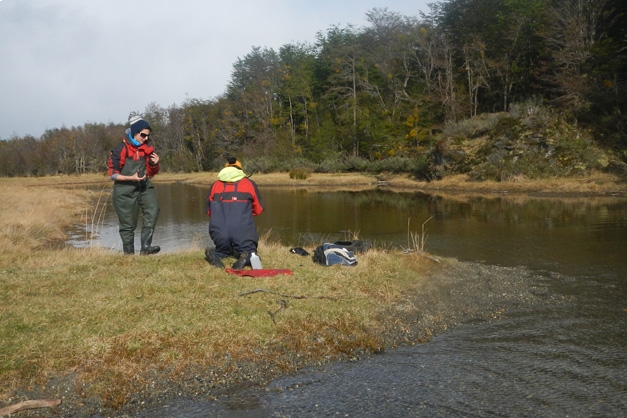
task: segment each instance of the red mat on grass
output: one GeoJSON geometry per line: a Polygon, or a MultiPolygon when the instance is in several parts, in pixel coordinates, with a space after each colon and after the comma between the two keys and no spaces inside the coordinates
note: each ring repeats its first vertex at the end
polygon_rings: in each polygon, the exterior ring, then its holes
{"type": "Polygon", "coordinates": [[[281,274],[286,274],[291,275],[292,271],[288,269],[273,269],[241,270],[234,270],[230,268],[225,268],[226,272],[229,273],[241,276],[256,277],[270,277],[275,276],[281,274]]]}

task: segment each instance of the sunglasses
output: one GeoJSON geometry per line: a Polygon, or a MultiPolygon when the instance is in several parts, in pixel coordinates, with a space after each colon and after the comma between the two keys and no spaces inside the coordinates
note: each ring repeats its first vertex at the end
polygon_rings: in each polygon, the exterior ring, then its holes
{"type": "Polygon", "coordinates": [[[150,136],[150,134],[142,133],[140,133],[141,138],[144,139],[149,138],[150,136]]]}

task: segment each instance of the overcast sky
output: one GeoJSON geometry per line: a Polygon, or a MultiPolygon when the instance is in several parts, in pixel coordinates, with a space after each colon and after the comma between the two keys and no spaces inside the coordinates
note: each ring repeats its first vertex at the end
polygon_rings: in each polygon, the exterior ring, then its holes
{"type": "Polygon", "coordinates": [[[143,112],[148,104],[155,103],[163,107],[182,105],[186,98],[211,99],[224,93],[235,61],[250,53],[255,46],[277,49],[289,43],[313,43],[317,32],[324,32],[333,25],[363,27],[367,25],[365,13],[376,7],[416,17],[434,0],[219,0],[0,0],[0,139],[29,135],[40,137],[46,129],[81,126],[87,123],[125,123],[131,111],[143,112]]]}

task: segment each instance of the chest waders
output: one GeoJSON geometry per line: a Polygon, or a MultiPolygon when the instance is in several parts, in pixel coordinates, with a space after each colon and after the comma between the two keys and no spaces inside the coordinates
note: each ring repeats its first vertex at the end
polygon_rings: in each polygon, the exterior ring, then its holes
{"type": "Polygon", "coordinates": [[[252,213],[252,203],[254,190],[251,185],[243,180],[233,182],[215,182],[211,190],[214,199],[210,201],[211,217],[209,228],[209,234],[215,246],[215,250],[210,255],[206,254],[208,263],[220,267],[221,259],[233,255],[238,259],[231,268],[238,270],[251,265],[249,255],[257,252],[258,242],[258,235],[252,213]]]}
{"type": "MultiPolygon", "coordinates": [[[[138,210],[142,211],[141,247],[140,254],[145,255],[158,253],[161,247],[151,246],[154,230],[159,214],[159,208],[155,189],[150,180],[146,179],[140,182],[132,181],[114,181],[112,199],[119,221],[119,233],[122,240],[124,254],[134,254],[135,250],[134,243],[134,237],[138,219],[138,210]]],[[[145,173],[145,157],[140,157],[137,161],[128,156],[120,174],[131,177],[135,172],[145,173]]]]}

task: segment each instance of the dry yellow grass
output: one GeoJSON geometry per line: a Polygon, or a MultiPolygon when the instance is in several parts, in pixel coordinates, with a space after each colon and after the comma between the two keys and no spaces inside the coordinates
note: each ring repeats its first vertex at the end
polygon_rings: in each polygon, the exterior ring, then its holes
{"type": "MultiPolygon", "coordinates": [[[[346,189],[357,190],[374,188],[383,183],[389,189],[403,191],[449,192],[457,194],[461,192],[468,193],[506,193],[519,194],[532,193],[561,194],[619,194],[623,195],[627,193],[627,181],[615,175],[600,173],[593,173],[586,176],[571,178],[532,180],[521,177],[505,182],[486,181],[482,182],[470,181],[466,175],[449,176],[443,179],[431,182],[420,181],[408,175],[374,175],[354,173],[314,173],[306,180],[291,179],[288,173],[272,173],[270,174],[255,174],[252,178],[258,185],[266,187],[293,187],[314,189],[321,188],[346,189]]],[[[217,173],[199,173],[183,174],[165,173],[155,177],[155,182],[177,182],[207,185],[215,181],[217,173]]]]}
{"type": "Polygon", "coordinates": [[[4,296],[1,312],[0,331],[3,336],[0,352],[0,381],[5,389],[29,386],[55,374],[76,373],[112,405],[118,404],[144,385],[153,371],[167,369],[176,375],[197,367],[221,370],[242,362],[268,362],[280,373],[296,367],[290,358],[296,352],[305,361],[331,359],[339,355],[362,350],[370,351],[382,348],[380,313],[419,277],[420,259],[401,267],[387,254],[373,252],[361,257],[359,266],[352,268],[327,268],[312,264],[311,259],[289,254],[287,247],[263,243],[264,265],[291,269],[295,274],[259,279],[233,276],[211,267],[203,260],[201,250],[150,257],[129,257],[96,250],[45,250],[22,260],[22,265],[2,268],[1,292],[4,296]],[[241,295],[261,288],[266,291],[241,295]]]}
{"type": "Polygon", "coordinates": [[[0,183],[0,245],[3,250],[3,255],[0,259],[0,265],[9,265],[19,262],[12,257],[19,257],[29,253],[34,250],[57,246],[67,238],[67,232],[75,223],[80,221],[80,215],[88,212],[91,206],[89,199],[90,193],[82,190],[77,190],[67,193],[55,188],[12,186],[0,183]]]}
{"type": "Polygon", "coordinates": [[[555,195],[564,194],[625,194],[627,190],[627,181],[615,175],[603,173],[593,173],[586,176],[570,178],[556,178],[536,180],[532,180],[522,177],[517,178],[511,181],[503,182],[488,181],[480,182],[470,181],[465,175],[451,176],[435,182],[425,184],[426,190],[460,191],[480,193],[538,193],[555,195]]]}
{"type": "MultiPolygon", "coordinates": [[[[296,187],[302,189],[307,189],[312,191],[321,190],[327,190],[332,187],[335,190],[360,190],[373,188],[377,186],[377,180],[374,176],[354,173],[341,173],[337,174],[321,173],[315,173],[306,179],[300,179],[290,178],[289,173],[271,173],[267,174],[255,174],[251,177],[258,185],[266,188],[271,187],[296,187]]],[[[201,185],[209,185],[216,180],[217,173],[209,172],[204,173],[197,173],[181,174],[169,173],[157,176],[153,179],[156,183],[161,182],[177,182],[201,185]]]]}
{"type": "MultiPolygon", "coordinates": [[[[271,187],[328,188],[353,190],[373,188],[382,183],[390,189],[402,191],[413,190],[477,193],[519,193],[576,194],[627,194],[627,180],[612,174],[594,172],[585,176],[570,178],[558,178],[535,180],[520,177],[504,182],[487,181],[481,182],[470,181],[466,175],[451,176],[432,182],[420,181],[409,175],[375,175],[355,173],[314,173],[306,180],[291,179],[287,173],[254,174],[252,178],[260,186],[271,187]]],[[[54,176],[35,178],[0,179],[0,186],[5,185],[29,187],[42,186],[72,186],[84,184],[100,184],[107,185],[111,183],[104,174],[90,174],[78,176],[54,176]]],[[[153,182],[177,182],[204,185],[208,185],[216,180],[217,172],[189,173],[171,173],[163,172],[154,177],[153,182]]]]}

